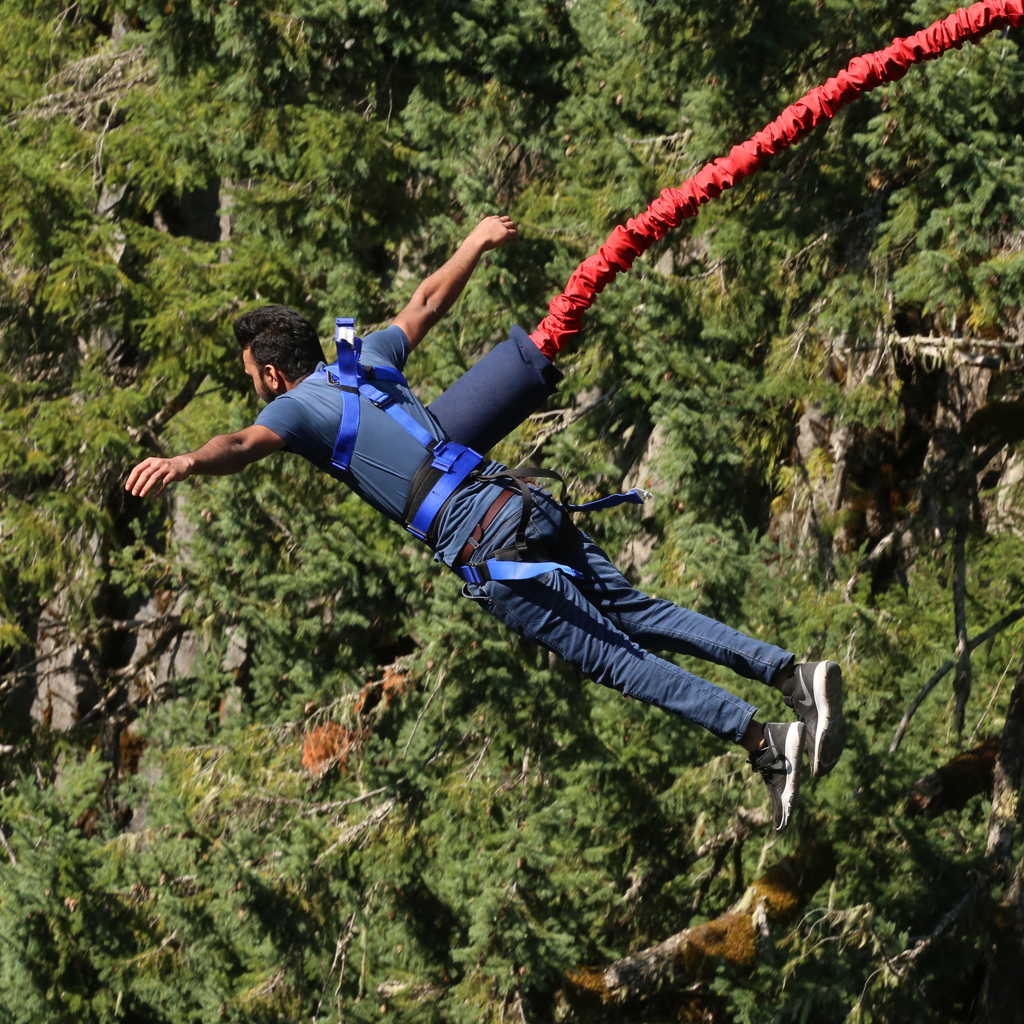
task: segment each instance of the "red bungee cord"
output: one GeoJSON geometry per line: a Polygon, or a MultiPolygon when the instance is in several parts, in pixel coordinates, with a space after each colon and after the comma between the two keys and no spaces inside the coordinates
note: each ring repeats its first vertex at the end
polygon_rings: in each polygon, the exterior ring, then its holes
{"type": "Polygon", "coordinates": [[[994,29],[1019,25],[1024,18],[1024,0],[982,0],[907,38],[895,40],[890,47],[852,59],[847,68],[787,108],[776,120],[725,156],[716,159],[678,188],[666,188],[642,215],[616,227],[597,253],[583,262],[571,276],[563,293],[550,301],[549,312],[530,337],[550,360],[581,327],[581,317],[593,300],[619,273],[629,270],[636,258],[687,217],[696,216],[700,206],[760,168],[763,159],[788,147],[848,103],[879,85],[902,78],[912,64],[934,59],[953,47],[960,48],[965,41],[975,41],[994,29]]]}

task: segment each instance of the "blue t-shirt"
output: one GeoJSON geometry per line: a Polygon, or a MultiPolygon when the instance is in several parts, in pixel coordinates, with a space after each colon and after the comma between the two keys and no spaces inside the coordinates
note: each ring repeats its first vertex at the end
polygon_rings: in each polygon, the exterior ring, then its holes
{"type": "MultiPolygon", "coordinates": [[[[346,394],[320,374],[314,374],[269,403],[255,421],[284,439],[287,449],[307,459],[323,471],[344,482],[363,499],[392,520],[401,523],[413,477],[425,459],[427,450],[388,414],[360,395],[360,426],[348,471],[339,471],[331,461],[346,394]]],[[[503,488],[501,484],[472,481],[453,496],[436,527],[438,557],[450,566],[468,537],[503,488]]],[[[364,367],[385,366],[403,371],[411,349],[403,329],[394,325],[363,338],[361,362],[364,367]]],[[[406,385],[379,379],[373,383],[440,442],[445,436],[437,421],[406,385]]],[[[493,462],[479,467],[486,472],[499,472],[503,467],[493,462]]],[[[520,503],[509,502],[509,513],[520,503]]]]}

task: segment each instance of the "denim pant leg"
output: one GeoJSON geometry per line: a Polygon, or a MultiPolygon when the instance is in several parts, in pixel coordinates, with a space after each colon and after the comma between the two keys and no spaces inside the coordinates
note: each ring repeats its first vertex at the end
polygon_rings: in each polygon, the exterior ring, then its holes
{"type": "Polygon", "coordinates": [[[586,676],[625,695],[675,713],[703,727],[722,739],[739,742],[757,709],[728,692],[642,649],[596,609],[566,575],[556,572],[528,580],[508,582],[489,581],[481,587],[490,600],[487,608],[520,635],[534,640],[580,670],[586,676]]]}
{"type": "Polygon", "coordinates": [[[565,551],[570,565],[585,575],[575,583],[588,600],[629,637],[649,650],[668,651],[691,656],[730,668],[740,676],[769,684],[779,670],[793,663],[795,659],[792,653],[750,637],[715,620],[666,600],[651,597],[634,588],[608,558],[604,551],[584,533],[578,533],[578,542],[565,551]]]}
{"type": "MultiPolygon", "coordinates": [[[[577,584],[582,583],[557,572],[528,580],[505,582],[490,581],[475,590],[489,597],[488,609],[522,636],[532,639],[578,668],[586,676],[621,693],[678,714],[733,743],[740,741],[756,709],[732,694],[644,650],[595,605],[577,584]]],[[[551,558],[586,572],[589,559],[576,564],[579,555],[577,533],[566,530],[561,509],[549,495],[537,491],[527,535],[530,540],[545,546],[551,558]]],[[[486,536],[477,555],[481,562],[508,540],[508,529],[486,536]]]]}

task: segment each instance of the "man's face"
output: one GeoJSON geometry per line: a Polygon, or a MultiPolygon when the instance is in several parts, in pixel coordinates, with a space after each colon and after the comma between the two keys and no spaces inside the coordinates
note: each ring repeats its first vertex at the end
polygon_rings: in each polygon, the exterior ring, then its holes
{"type": "Polygon", "coordinates": [[[272,401],[277,395],[283,393],[284,389],[280,386],[283,380],[273,366],[260,367],[254,359],[251,352],[251,348],[247,346],[242,353],[244,370],[252,381],[257,395],[262,399],[268,402],[272,401]]]}

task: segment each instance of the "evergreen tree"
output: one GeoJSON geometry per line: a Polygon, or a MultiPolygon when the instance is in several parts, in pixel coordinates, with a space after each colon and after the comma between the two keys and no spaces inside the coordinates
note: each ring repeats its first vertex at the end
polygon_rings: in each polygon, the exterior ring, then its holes
{"type": "MultiPolygon", "coordinates": [[[[804,790],[796,823],[777,844],[758,822],[764,791],[736,754],[684,723],[595,687],[487,619],[403,532],[299,460],[278,455],[234,477],[191,481],[148,507],[122,491],[126,470],[146,454],[187,450],[256,416],[229,324],[240,311],[271,301],[301,308],[327,336],[334,315],[352,314],[364,331],[388,320],[480,215],[502,209],[519,223],[521,244],[496,252],[408,365],[421,396],[432,399],[516,322],[531,330],[572,269],[618,224],[850,60],[949,12],[942,4],[797,0],[721,5],[461,0],[452,4],[92,2],[75,5],[7,0],[0,15],[0,773],[0,1021],[359,1021],[602,1020],[973,1020],[1000,998],[992,970],[1013,952],[1014,877],[1022,872],[1010,697],[1021,662],[1021,522],[1022,63],[1017,29],[966,46],[859,101],[655,247],[594,306],[559,395],[493,453],[563,469],[582,498],[630,480],[657,492],[653,511],[614,510],[582,524],[648,589],[793,650],[843,662],[852,735],[838,770],[804,790]],[[605,1005],[580,979],[726,914],[753,882],[807,861],[815,843],[830,850],[793,884],[790,917],[772,912],[743,956],[727,949],[605,1005]],[[989,754],[950,764],[959,796],[923,806],[935,771],[986,740],[989,754]],[[931,676],[956,655],[965,642],[890,754],[900,717],[931,676]]],[[[712,668],[686,664],[777,713],[773,695],[712,668]]]]}

